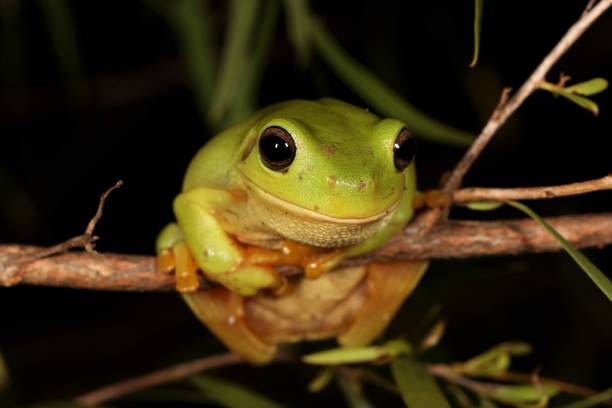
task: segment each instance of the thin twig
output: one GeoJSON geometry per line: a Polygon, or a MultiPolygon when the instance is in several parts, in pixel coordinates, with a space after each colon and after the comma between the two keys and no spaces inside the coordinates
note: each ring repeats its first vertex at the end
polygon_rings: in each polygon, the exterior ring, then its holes
{"type": "MultiPolygon", "coordinates": [[[[509,100],[505,101],[507,90],[502,93],[501,102],[494,111],[489,120],[477,138],[454,169],[444,185],[442,190],[452,197],[460,186],[465,175],[498,130],[525,100],[530,95],[536,90],[554,64],[558,61],[594,21],[602,15],[612,4],[612,0],[601,0],[600,2],[581,16],[577,22],[573,24],[557,44],[543,60],[521,87],[509,100]]],[[[449,210],[447,206],[444,215],[449,210]]]]}
{"type": "Polygon", "coordinates": [[[179,380],[194,374],[207,370],[239,364],[244,361],[237,354],[229,353],[225,354],[215,355],[201,358],[158,370],[150,373],[106,386],[75,398],[76,401],[86,406],[95,406],[104,402],[139,391],[159,385],[179,380]]]}
{"type": "Polygon", "coordinates": [[[102,217],[103,213],[103,209],[107,198],[110,193],[123,185],[123,181],[119,180],[113,186],[108,189],[101,195],[97,209],[95,214],[89,222],[85,231],[84,235],[90,238],[84,245],[85,250],[88,252],[95,252],[94,249],[95,241],[99,238],[93,235],[93,233],[96,225],[102,217]]]}
{"type": "Polygon", "coordinates": [[[99,201],[96,213],[89,222],[87,227],[85,233],[49,247],[28,247],[24,250],[18,251],[12,250],[4,251],[0,251],[0,286],[12,286],[20,283],[23,277],[24,273],[23,267],[36,261],[48,258],[54,255],[63,253],[75,248],[82,248],[91,253],[96,252],[92,249],[97,238],[93,233],[96,225],[102,216],[104,204],[107,197],[113,190],[121,186],[123,182],[120,179],[116,184],[102,194],[99,201]]]}
{"type": "Polygon", "coordinates": [[[460,190],[455,193],[452,198],[452,203],[461,203],[479,201],[535,200],[540,199],[547,199],[568,196],[578,195],[592,192],[612,189],[612,175],[608,175],[599,179],[554,186],[549,186],[513,188],[484,188],[480,187],[466,188],[460,190]]]}
{"type": "Polygon", "coordinates": [[[450,366],[443,364],[429,364],[427,367],[430,373],[435,376],[448,382],[462,386],[475,392],[481,395],[490,395],[495,389],[501,386],[498,384],[489,383],[473,380],[463,376],[454,371],[450,366]]]}

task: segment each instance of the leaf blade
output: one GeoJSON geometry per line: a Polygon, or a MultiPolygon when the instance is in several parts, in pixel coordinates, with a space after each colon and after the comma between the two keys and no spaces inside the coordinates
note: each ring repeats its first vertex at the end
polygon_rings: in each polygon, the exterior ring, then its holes
{"type": "Polygon", "coordinates": [[[605,78],[598,77],[587,81],[581,82],[564,88],[569,92],[585,96],[593,95],[601,92],[605,90],[608,86],[608,82],[605,78]]]}
{"type": "Polygon", "coordinates": [[[337,380],[339,386],[344,396],[346,401],[350,408],[375,408],[366,398],[361,391],[360,388],[356,382],[351,380],[345,376],[339,376],[337,380]]]}
{"type": "Polygon", "coordinates": [[[612,281],[581,252],[566,240],[551,226],[532,210],[530,208],[519,202],[513,201],[506,202],[511,206],[521,211],[532,218],[547,230],[559,243],[562,247],[583,270],[589,277],[609,299],[612,302],[612,281]]]}
{"type": "Polygon", "coordinates": [[[474,36],[473,55],[469,66],[470,68],[475,67],[478,61],[479,55],[480,42],[481,30],[481,24],[483,8],[484,0],[474,0],[474,22],[473,26],[474,36]]]}
{"type": "Polygon", "coordinates": [[[406,405],[411,408],[427,408],[431,407],[446,408],[450,408],[450,406],[433,376],[428,371],[426,367],[412,355],[405,354],[397,357],[392,363],[392,373],[395,380],[399,387],[403,399],[406,405]]]}
{"type": "Polygon", "coordinates": [[[245,387],[234,383],[209,376],[195,376],[190,379],[191,384],[204,393],[207,397],[221,405],[228,408],[241,408],[245,407],[256,408],[284,408],[280,404],[245,387]]]}

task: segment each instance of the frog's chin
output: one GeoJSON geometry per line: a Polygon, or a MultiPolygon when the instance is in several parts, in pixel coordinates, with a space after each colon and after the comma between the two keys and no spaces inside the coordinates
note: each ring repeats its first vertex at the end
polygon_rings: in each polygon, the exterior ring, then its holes
{"type": "Polygon", "coordinates": [[[332,216],[303,207],[282,199],[272,194],[258,186],[252,181],[245,177],[244,180],[246,188],[250,196],[255,199],[263,202],[268,206],[272,206],[290,213],[296,217],[311,219],[317,221],[344,224],[352,224],[356,225],[363,224],[369,224],[380,220],[388,215],[398,207],[400,200],[397,201],[383,211],[364,217],[338,217],[332,216]]]}
{"type": "Polygon", "coordinates": [[[279,236],[291,240],[318,247],[340,247],[358,244],[370,237],[382,228],[394,210],[399,205],[399,201],[384,211],[367,217],[355,218],[338,218],[307,209],[281,199],[265,191],[251,182],[245,181],[245,185],[249,196],[248,210],[257,222],[275,232],[279,236]]]}

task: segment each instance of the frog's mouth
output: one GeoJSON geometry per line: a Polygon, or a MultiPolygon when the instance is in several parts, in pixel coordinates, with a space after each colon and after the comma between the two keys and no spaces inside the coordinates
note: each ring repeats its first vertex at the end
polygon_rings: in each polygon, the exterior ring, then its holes
{"type": "Polygon", "coordinates": [[[306,218],[315,221],[340,224],[350,224],[354,225],[365,224],[370,224],[380,220],[391,213],[398,207],[401,200],[399,199],[385,210],[367,217],[351,217],[343,218],[332,216],[306,208],[282,199],[272,194],[258,186],[252,181],[246,177],[244,177],[245,186],[250,195],[257,200],[261,201],[263,205],[274,207],[290,213],[297,217],[306,218]]]}

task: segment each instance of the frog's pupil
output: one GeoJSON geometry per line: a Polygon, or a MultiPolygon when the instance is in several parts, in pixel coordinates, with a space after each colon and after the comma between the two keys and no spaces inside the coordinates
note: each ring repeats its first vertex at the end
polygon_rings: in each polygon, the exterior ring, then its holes
{"type": "Polygon", "coordinates": [[[402,171],[411,164],[414,159],[416,155],[416,143],[407,129],[403,129],[397,137],[393,147],[394,151],[394,162],[395,166],[398,171],[402,171]]]}
{"type": "Polygon", "coordinates": [[[263,163],[272,170],[279,171],[285,170],[292,162],[295,156],[295,145],[291,136],[285,129],[277,126],[266,128],[259,139],[259,151],[263,163]]]}

